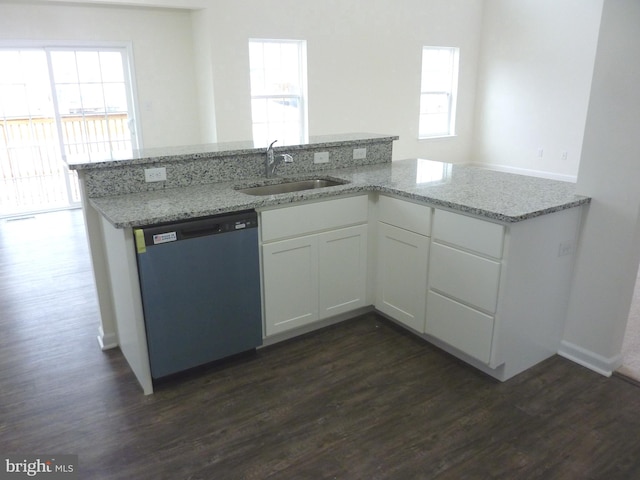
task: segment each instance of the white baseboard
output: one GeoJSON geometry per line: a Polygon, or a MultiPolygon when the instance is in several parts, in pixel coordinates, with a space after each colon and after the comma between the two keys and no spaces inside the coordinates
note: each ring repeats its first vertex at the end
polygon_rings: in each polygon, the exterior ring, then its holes
{"type": "Polygon", "coordinates": [[[105,334],[102,328],[103,327],[99,327],[99,333],[97,337],[97,340],[100,346],[101,350],[105,350],[112,349],[118,347],[118,339],[116,334],[114,333],[109,334],[105,334]]]}
{"type": "Polygon", "coordinates": [[[558,354],[563,357],[568,359],[602,375],[609,377],[621,364],[622,358],[620,354],[613,357],[607,358],[585,349],[581,347],[566,341],[562,341],[558,354]]]}
{"type": "Polygon", "coordinates": [[[491,170],[499,171],[508,173],[512,173],[556,180],[576,183],[577,179],[576,175],[559,174],[545,171],[516,167],[504,165],[476,162],[467,163],[467,165],[484,168],[491,170]]]}

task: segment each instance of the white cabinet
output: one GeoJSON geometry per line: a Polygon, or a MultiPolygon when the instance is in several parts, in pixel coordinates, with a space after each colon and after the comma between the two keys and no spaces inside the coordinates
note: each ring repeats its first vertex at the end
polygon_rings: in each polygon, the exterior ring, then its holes
{"type": "Polygon", "coordinates": [[[318,240],[316,236],[304,236],[304,237],[286,240],[263,245],[262,250],[264,303],[267,335],[277,333],[309,323],[318,319],[318,240]]]}
{"type": "Polygon", "coordinates": [[[486,364],[490,363],[490,357],[494,325],[494,317],[479,311],[467,305],[458,302],[448,297],[430,290],[427,302],[427,333],[439,339],[486,364]]]}
{"type": "Polygon", "coordinates": [[[376,299],[376,308],[380,311],[419,332],[424,332],[425,310],[425,304],[427,288],[427,269],[429,245],[429,238],[397,227],[380,222],[378,226],[378,250],[377,261],[378,273],[376,299]]]}
{"type": "Polygon", "coordinates": [[[344,313],[366,305],[367,249],[367,237],[368,229],[367,225],[359,225],[323,233],[318,235],[319,247],[318,255],[319,263],[319,315],[320,319],[344,313]]]}
{"type": "Polygon", "coordinates": [[[571,281],[573,261],[571,251],[577,240],[581,215],[581,208],[573,208],[506,225],[438,209],[434,213],[430,256],[426,321],[426,338],[485,372],[503,381],[557,353],[562,335],[571,281]]]}
{"type": "Polygon", "coordinates": [[[425,322],[425,305],[427,289],[427,269],[429,254],[429,236],[431,217],[431,208],[395,198],[382,196],[379,199],[379,217],[377,241],[377,282],[375,307],[381,312],[419,332],[424,332],[425,322]]]}
{"type": "Polygon", "coordinates": [[[269,336],[307,325],[316,321],[353,310],[366,305],[367,263],[368,195],[304,204],[261,212],[262,251],[265,335],[269,336]]]}
{"type": "Polygon", "coordinates": [[[426,322],[426,333],[487,364],[491,364],[491,352],[502,265],[500,260],[502,256],[504,237],[504,226],[451,212],[435,209],[429,275],[429,293],[427,299],[426,322]]]}
{"type": "Polygon", "coordinates": [[[576,245],[582,212],[580,208],[568,209],[519,222],[506,224],[382,195],[378,197],[375,223],[368,224],[369,197],[362,195],[261,211],[261,229],[265,331],[267,337],[278,334],[295,335],[294,329],[337,316],[374,303],[377,310],[405,326],[418,335],[495,378],[504,381],[558,352],[562,335],[573,266],[572,252],[576,245]],[[376,276],[368,279],[368,260],[376,276]],[[377,248],[368,253],[368,241],[377,248]]]}
{"type": "Polygon", "coordinates": [[[431,249],[430,280],[430,289],[446,293],[449,296],[480,310],[490,313],[495,313],[499,285],[501,264],[499,261],[482,257],[478,255],[441,244],[434,239],[431,249]]]}

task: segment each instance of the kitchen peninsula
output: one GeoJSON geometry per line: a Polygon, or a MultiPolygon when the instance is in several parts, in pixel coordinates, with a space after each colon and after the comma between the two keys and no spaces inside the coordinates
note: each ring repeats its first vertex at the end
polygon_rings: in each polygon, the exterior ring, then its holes
{"type": "Polygon", "coordinates": [[[68,162],[79,175],[102,317],[100,340],[104,349],[119,345],[146,393],[154,391],[148,364],[143,311],[140,299],[133,233],[136,227],[254,209],[260,213],[264,344],[272,343],[349,317],[373,308],[421,337],[503,381],[557,352],[562,333],[582,210],[590,198],[575,195],[573,184],[421,159],[391,161],[392,142],[398,137],[368,134],[317,137],[304,145],[279,146],[274,153],[292,155],[293,162],[279,165],[276,178],[264,179],[264,149],[240,144],[225,144],[143,152],[118,160],[68,162]],[[252,186],[319,177],[339,182],[336,186],[269,195],[248,195],[240,190],[252,186]],[[311,254],[313,268],[290,275],[273,274],[300,268],[298,262],[285,260],[293,245],[303,245],[311,254]],[[144,168],[164,168],[167,180],[145,183],[144,168]],[[312,278],[302,285],[299,278],[312,278]],[[332,251],[327,245],[341,245],[332,251]]]}

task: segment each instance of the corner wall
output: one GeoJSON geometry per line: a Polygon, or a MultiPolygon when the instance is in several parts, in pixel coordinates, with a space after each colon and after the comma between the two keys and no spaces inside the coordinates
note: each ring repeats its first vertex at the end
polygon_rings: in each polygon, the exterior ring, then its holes
{"type": "Polygon", "coordinates": [[[640,49],[640,3],[636,0],[605,0],[604,5],[580,166],[577,185],[578,193],[593,197],[583,227],[563,344],[559,353],[603,374],[609,374],[619,366],[621,349],[640,260],[640,140],[640,130],[640,64],[637,60],[637,53],[640,49]]]}
{"type": "Polygon", "coordinates": [[[476,111],[476,130],[473,161],[504,170],[575,181],[579,166],[603,0],[486,0],[485,4],[476,111]]]}

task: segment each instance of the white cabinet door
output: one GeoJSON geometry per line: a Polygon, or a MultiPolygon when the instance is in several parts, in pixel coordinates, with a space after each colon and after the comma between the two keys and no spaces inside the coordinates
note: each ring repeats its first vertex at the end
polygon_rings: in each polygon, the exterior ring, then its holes
{"type": "Polygon", "coordinates": [[[365,306],[367,265],[367,225],[360,225],[327,232],[319,235],[319,294],[320,318],[326,318],[365,306]]]}
{"type": "Polygon", "coordinates": [[[263,276],[266,335],[271,335],[310,323],[318,319],[318,237],[312,235],[263,245],[263,276]]]}
{"type": "Polygon", "coordinates": [[[383,223],[379,223],[377,264],[378,270],[376,302],[376,309],[420,332],[424,332],[425,324],[425,306],[427,291],[427,270],[429,246],[429,238],[412,232],[383,223]]]}

